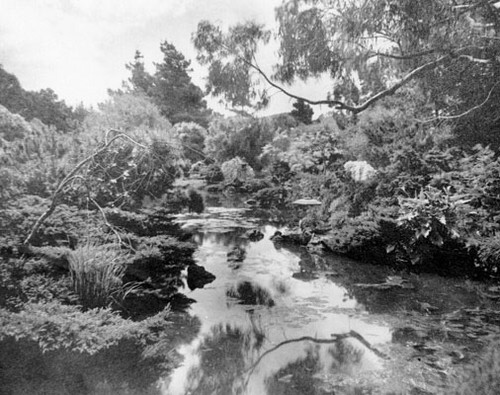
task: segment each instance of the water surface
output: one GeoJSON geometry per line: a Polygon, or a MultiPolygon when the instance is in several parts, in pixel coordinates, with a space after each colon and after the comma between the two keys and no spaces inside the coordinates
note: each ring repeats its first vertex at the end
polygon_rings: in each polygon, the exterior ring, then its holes
{"type": "Polygon", "coordinates": [[[319,256],[312,256],[302,247],[291,250],[273,244],[270,238],[277,229],[259,219],[252,218],[250,210],[242,208],[229,209],[210,207],[201,215],[185,215],[178,218],[184,227],[195,233],[195,240],[199,246],[196,256],[197,262],[216,276],[215,282],[185,294],[196,301],[189,312],[201,320],[201,328],[196,340],[178,349],[185,361],[163,382],[163,393],[168,394],[250,394],[331,393],[333,387],[347,389],[368,386],[374,373],[383,369],[384,354],[378,350],[379,346],[392,340],[392,333],[389,325],[370,316],[365,307],[347,289],[333,281],[331,271],[313,270],[321,264],[319,256]],[[228,262],[228,253],[236,247],[246,251],[243,262],[228,262]],[[261,241],[253,242],[244,236],[247,229],[258,229],[265,235],[261,241]]]}

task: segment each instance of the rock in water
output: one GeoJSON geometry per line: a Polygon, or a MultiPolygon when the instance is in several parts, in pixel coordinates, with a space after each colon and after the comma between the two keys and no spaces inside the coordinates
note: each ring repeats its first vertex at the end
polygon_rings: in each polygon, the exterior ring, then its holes
{"type": "Polygon", "coordinates": [[[187,272],[187,283],[190,290],[193,290],[197,288],[203,288],[206,284],[210,283],[215,280],[216,277],[205,269],[205,267],[194,264],[188,267],[187,272]]]}
{"type": "Polygon", "coordinates": [[[247,231],[245,235],[251,241],[259,241],[264,238],[264,234],[257,229],[254,229],[247,231]]]}

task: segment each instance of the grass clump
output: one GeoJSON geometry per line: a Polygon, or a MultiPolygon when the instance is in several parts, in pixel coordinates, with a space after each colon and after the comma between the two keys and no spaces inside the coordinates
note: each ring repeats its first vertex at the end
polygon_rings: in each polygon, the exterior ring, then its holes
{"type": "Polygon", "coordinates": [[[68,256],[70,276],[74,292],[78,296],[81,303],[84,308],[106,307],[115,302],[120,302],[124,298],[126,294],[122,279],[126,268],[125,264],[128,254],[120,249],[120,247],[114,244],[108,244],[100,245],[90,242],[70,252],[68,256]]]}

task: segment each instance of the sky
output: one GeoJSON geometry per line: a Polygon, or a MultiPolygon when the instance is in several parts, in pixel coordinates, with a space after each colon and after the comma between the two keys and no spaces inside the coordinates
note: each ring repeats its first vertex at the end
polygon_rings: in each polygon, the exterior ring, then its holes
{"type": "MultiPolygon", "coordinates": [[[[166,40],[170,42],[192,62],[192,81],[204,89],[206,69],[195,62],[196,52],[191,42],[191,36],[200,20],[205,19],[228,26],[247,20],[254,20],[270,27],[274,26],[274,10],[282,0],[0,0],[0,62],[6,71],[17,76],[24,89],[31,90],[51,88],[70,105],[94,105],[107,99],[107,90],[120,88],[129,75],[124,65],[132,61],[136,50],[142,51],[147,69],[154,71],[153,62],[161,61],[160,43],[166,40]]],[[[293,92],[315,100],[325,98],[328,87],[322,80],[305,84],[300,83],[293,86],[293,92]]],[[[275,94],[266,113],[277,113],[291,110],[293,101],[281,94],[275,94]]],[[[259,57],[259,65],[270,70],[276,51],[267,50],[259,57]]],[[[217,105],[217,99],[206,98],[210,106],[219,111],[223,108],[217,105]]]]}

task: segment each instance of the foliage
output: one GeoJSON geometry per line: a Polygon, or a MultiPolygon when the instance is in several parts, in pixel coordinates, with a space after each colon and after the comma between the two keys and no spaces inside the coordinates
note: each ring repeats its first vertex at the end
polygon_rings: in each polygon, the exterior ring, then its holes
{"type": "Polygon", "coordinates": [[[41,304],[26,304],[26,310],[18,313],[8,313],[2,310],[0,314],[5,325],[1,328],[0,351],[4,357],[0,363],[0,392],[5,393],[49,393],[53,394],[74,393],[134,393],[157,394],[155,387],[156,381],[170,368],[175,357],[171,351],[173,346],[169,333],[172,326],[169,310],[165,310],[155,316],[141,322],[133,322],[122,318],[109,310],[97,309],[81,312],[76,306],[65,306],[54,302],[41,304]]]}
{"type": "Polygon", "coordinates": [[[224,176],[219,165],[213,164],[207,164],[204,162],[197,162],[191,167],[190,172],[190,176],[198,176],[206,180],[208,184],[213,184],[218,183],[224,180],[224,176]]]}
{"type": "Polygon", "coordinates": [[[460,96],[467,89],[473,89],[466,96],[477,99],[477,95],[484,97],[494,83],[490,82],[477,88],[473,87],[479,79],[494,75],[496,61],[490,57],[499,50],[496,41],[489,39],[498,33],[498,27],[494,22],[498,16],[498,9],[487,4],[462,1],[457,5],[453,1],[444,0],[417,6],[411,1],[395,1],[379,2],[375,0],[361,3],[340,2],[336,3],[320,0],[310,2],[305,1],[286,1],[276,10],[279,27],[281,57],[277,75],[280,80],[290,82],[294,77],[305,78],[327,73],[337,78],[337,87],[333,94],[336,99],[343,97],[352,105],[357,105],[363,96],[369,97],[391,85],[391,80],[426,65],[416,76],[430,93],[432,104],[439,110],[449,111],[471,107],[470,102],[461,107],[460,96]],[[359,78],[361,83],[356,83],[353,78],[359,78]],[[485,52],[476,51],[480,46],[485,52]]]}
{"type": "Polygon", "coordinates": [[[161,63],[155,63],[156,72],[152,75],[145,70],[142,54],[137,50],[133,61],[125,67],[132,72],[129,80],[128,91],[134,94],[146,95],[159,109],[162,115],[174,124],[181,122],[193,122],[206,127],[210,113],[204,100],[202,90],[191,81],[190,72],[190,62],[169,41],[165,41],[159,46],[164,58],[161,63]]]}
{"type": "MultiPolygon", "coordinates": [[[[0,188],[0,194],[8,198],[13,198],[22,194],[35,194],[46,197],[50,194],[59,178],[71,165],[75,154],[79,149],[80,144],[75,134],[69,133],[63,134],[35,120],[28,124],[24,121],[26,127],[24,133],[11,141],[3,140],[0,144],[1,161],[2,165],[1,176],[4,182],[0,188]]],[[[10,118],[19,116],[8,113],[10,118]]],[[[3,203],[8,203],[7,199],[3,203]]]]}
{"type": "Polygon", "coordinates": [[[117,314],[105,309],[92,309],[83,313],[75,306],[66,306],[56,302],[49,302],[40,304],[28,303],[20,313],[9,313],[4,310],[0,310],[4,324],[0,333],[0,341],[10,336],[17,340],[28,339],[37,342],[42,352],[46,352],[63,348],[71,349],[79,352],[92,354],[116,344],[122,337],[132,337],[137,336],[138,325],[120,318],[117,314]]]}
{"type": "Polygon", "coordinates": [[[255,177],[254,172],[251,166],[239,157],[236,157],[232,159],[225,162],[221,165],[221,170],[224,176],[224,179],[227,184],[241,184],[255,177]]]}
{"type": "Polygon", "coordinates": [[[288,202],[289,192],[286,188],[282,187],[270,187],[268,188],[264,188],[256,192],[253,197],[257,202],[260,207],[267,208],[278,207],[282,207],[288,202]]]}
{"type": "Polygon", "coordinates": [[[308,125],[312,123],[312,117],[314,113],[313,109],[307,104],[302,100],[297,100],[293,105],[294,109],[292,110],[290,114],[298,121],[304,124],[308,125]]]}
{"type": "Polygon", "coordinates": [[[308,125],[300,125],[295,128],[283,131],[279,130],[273,137],[272,141],[265,145],[262,150],[262,160],[267,163],[280,162],[286,162],[292,171],[297,172],[302,171],[315,173],[320,172],[325,170],[341,158],[342,154],[339,148],[340,134],[335,120],[328,118],[324,118],[320,123],[308,125]]]}
{"type": "Polygon", "coordinates": [[[125,65],[126,69],[130,71],[131,75],[128,80],[128,84],[126,83],[123,85],[128,85],[129,90],[133,91],[136,94],[141,94],[149,95],[153,88],[154,81],[154,77],[147,72],[145,66],[143,59],[144,57],[140,51],[136,50],[134,57],[134,61],[125,65]]]}
{"type": "Polygon", "coordinates": [[[195,123],[188,123],[183,122],[175,124],[174,131],[182,146],[182,155],[192,164],[205,159],[204,151],[205,145],[205,140],[207,136],[207,130],[195,123]]]}
{"type": "Polygon", "coordinates": [[[100,154],[95,156],[85,175],[82,185],[94,200],[101,206],[127,206],[132,207],[140,205],[144,197],[158,198],[169,189],[173,182],[178,169],[176,161],[178,155],[173,147],[166,141],[153,136],[151,144],[141,149],[137,148],[135,144],[126,141],[116,144],[100,154]]]}
{"type": "Polygon", "coordinates": [[[122,282],[122,278],[126,270],[125,265],[127,258],[127,254],[119,249],[121,248],[116,245],[99,245],[88,241],[87,243],[78,247],[68,254],[69,268],[73,289],[79,300],[84,308],[106,307],[113,303],[120,304],[126,293],[122,282]]]}
{"type": "Polygon", "coordinates": [[[188,201],[188,208],[190,212],[193,212],[200,213],[204,211],[204,203],[203,198],[197,191],[193,189],[189,189],[187,193],[188,201]]]}
{"type": "Polygon", "coordinates": [[[265,145],[272,140],[275,128],[272,122],[252,118],[238,117],[233,117],[225,120],[216,120],[211,123],[208,132],[209,136],[206,140],[206,147],[205,152],[207,156],[215,160],[219,163],[225,162],[238,156],[249,164],[254,169],[259,170],[263,166],[259,158],[265,145]]]}
{"type": "Polygon", "coordinates": [[[262,26],[252,22],[238,24],[231,28],[227,33],[223,33],[220,28],[205,20],[199,22],[197,30],[193,35],[193,43],[198,52],[197,60],[202,64],[208,64],[209,72],[207,83],[207,91],[215,96],[221,96],[233,107],[238,107],[242,109],[254,105],[258,107],[265,107],[269,100],[266,90],[259,90],[257,85],[252,80],[255,71],[251,66],[253,56],[257,49],[259,43],[268,43],[270,38],[270,32],[265,30],[262,26]]]}
{"type": "MultiPolygon", "coordinates": [[[[97,213],[84,210],[78,210],[74,207],[69,206],[61,203],[40,228],[32,242],[32,246],[41,246],[45,245],[74,247],[77,243],[77,240],[84,237],[87,233],[98,236],[103,234],[97,231],[100,229],[101,219],[97,213]]],[[[6,209],[0,211],[0,227],[3,235],[10,237],[14,244],[21,244],[21,240],[29,231],[39,216],[47,209],[49,202],[45,199],[40,198],[36,196],[26,196],[10,203],[6,209]]]]}
{"type": "Polygon", "coordinates": [[[328,0],[286,0],[275,10],[279,29],[276,33],[279,49],[273,76],[258,66],[259,45],[268,43],[270,33],[262,26],[252,23],[236,25],[223,32],[219,25],[204,21],[200,22],[193,38],[200,62],[210,65],[209,86],[216,96],[220,96],[233,105],[265,104],[269,100],[264,89],[258,89],[262,82],[295,100],[299,100],[311,105],[326,105],[358,114],[381,102],[392,103],[391,96],[411,84],[421,91],[425,99],[419,109],[421,117],[433,125],[442,120],[449,122],[459,138],[456,143],[472,146],[476,143],[490,144],[496,149],[499,143],[496,137],[498,126],[498,98],[499,42],[498,38],[500,9],[490,2],[438,0],[418,7],[411,0],[397,1],[332,2],[328,0]],[[330,89],[321,101],[298,96],[281,85],[319,77],[330,77],[330,89]]]}
{"type": "Polygon", "coordinates": [[[476,244],[475,248],[477,249],[477,259],[476,264],[481,270],[497,279],[500,266],[500,235],[494,235],[494,236],[482,238],[480,242],[476,244]]]}
{"type": "Polygon", "coordinates": [[[4,140],[8,141],[12,141],[18,139],[22,139],[31,133],[31,128],[28,122],[25,121],[20,115],[12,113],[3,106],[0,105],[0,137],[4,140]]]}
{"type": "MultiPolygon", "coordinates": [[[[398,219],[398,225],[402,228],[402,232],[409,231],[413,233],[410,239],[406,242],[404,247],[413,265],[421,263],[421,260],[425,259],[425,254],[433,253],[431,246],[441,248],[451,241],[460,237],[457,228],[458,218],[466,216],[470,209],[468,202],[464,197],[456,194],[452,196],[449,190],[441,191],[431,187],[427,187],[424,191],[423,189],[418,196],[413,198],[400,198],[400,216],[398,219]]],[[[396,246],[388,245],[388,252],[392,252],[396,246]]]]}
{"type": "Polygon", "coordinates": [[[162,135],[167,136],[169,131],[172,127],[170,123],[161,113],[159,109],[151,100],[148,96],[141,92],[134,93],[110,92],[110,98],[104,102],[98,105],[98,111],[89,112],[84,122],[84,127],[87,133],[98,135],[109,129],[114,129],[130,133],[138,130],[143,131],[157,131],[162,135]]]}
{"type": "Polygon", "coordinates": [[[57,94],[50,88],[41,90],[37,92],[27,91],[23,89],[16,76],[9,73],[0,64],[0,105],[5,107],[11,112],[19,115],[29,121],[36,118],[45,124],[54,127],[58,130],[66,133],[75,129],[82,121],[86,111],[82,107],[74,109],[58,98],[57,94]]]}

